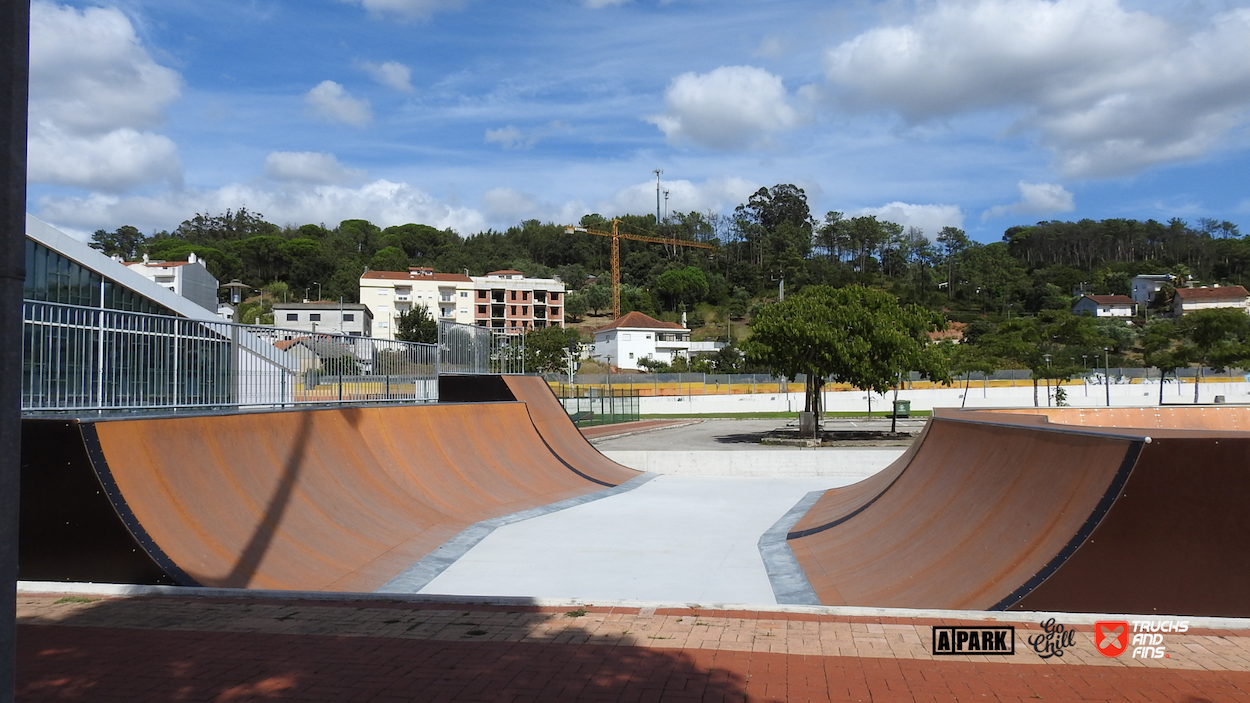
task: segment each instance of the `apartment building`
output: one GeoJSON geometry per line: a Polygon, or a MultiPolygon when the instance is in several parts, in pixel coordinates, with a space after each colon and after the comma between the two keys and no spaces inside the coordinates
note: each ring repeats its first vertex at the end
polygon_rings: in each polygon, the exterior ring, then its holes
{"type": "Polygon", "coordinates": [[[502,270],[488,273],[485,277],[472,277],[473,324],[493,329],[510,334],[521,334],[530,329],[564,325],[563,307],[565,292],[565,285],[557,279],[527,278],[517,270],[502,270]]]}
{"type": "Polygon", "coordinates": [[[427,267],[413,267],[407,272],[368,271],[360,279],[360,303],[368,306],[374,314],[374,337],[394,340],[400,315],[421,305],[425,306],[436,319],[472,324],[472,281],[467,275],[438,273],[427,267]]]}
{"type": "Polygon", "coordinates": [[[508,333],[522,333],[526,330],[554,325],[564,327],[563,304],[565,289],[563,283],[555,279],[526,278],[521,272],[512,270],[496,271],[481,277],[433,272],[429,267],[413,267],[407,272],[369,271],[360,279],[360,302],[370,307],[374,314],[374,333],[377,338],[393,339],[399,315],[419,305],[425,305],[436,319],[487,327],[508,333]]]}

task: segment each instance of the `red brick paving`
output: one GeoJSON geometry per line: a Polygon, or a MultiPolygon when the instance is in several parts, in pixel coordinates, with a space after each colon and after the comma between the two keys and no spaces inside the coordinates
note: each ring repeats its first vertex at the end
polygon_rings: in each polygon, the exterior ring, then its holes
{"type": "MultiPolygon", "coordinates": [[[[57,596],[19,595],[18,701],[456,701],[501,702],[544,701],[643,702],[870,701],[876,703],[958,701],[1169,701],[1180,703],[1250,701],[1250,677],[1237,653],[1184,658],[1147,665],[1107,660],[1044,662],[1030,652],[980,661],[922,658],[926,652],[901,648],[880,656],[828,656],[793,653],[817,627],[839,636],[897,633],[915,640],[917,629],[901,618],[850,618],[833,615],[679,609],[653,615],[633,609],[586,607],[584,617],[568,617],[558,608],[359,602],[299,602],[234,599],[120,598],[56,604],[57,596]],[[706,632],[714,628],[762,635],[744,650],[724,638],[703,646],[684,646],[664,635],[648,642],[640,633],[706,632]],[[790,653],[758,650],[765,637],[790,653]]],[[[1245,653],[1250,632],[1193,632],[1193,639],[1245,653]]]]}

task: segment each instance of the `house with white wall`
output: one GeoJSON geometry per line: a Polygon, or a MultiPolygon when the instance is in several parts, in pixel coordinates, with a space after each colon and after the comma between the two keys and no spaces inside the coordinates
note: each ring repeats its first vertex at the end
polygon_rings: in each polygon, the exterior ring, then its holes
{"type": "Polygon", "coordinates": [[[1189,288],[1177,288],[1173,304],[1173,315],[1179,317],[1183,315],[1205,309],[1220,308],[1236,308],[1250,313],[1250,295],[1243,286],[1219,286],[1211,287],[1189,288]]]}
{"type": "Polygon", "coordinates": [[[664,322],[635,311],[627,314],[594,332],[595,341],[589,356],[594,360],[606,363],[619,369],[640,369],[638,362],[644,358],[666,363],[672,363],[676,358],[688,356],[691,344],[689,329],[677,323],[664,322]]]}
{"type": "Polygon", "coordinates": [[[129,270],[183,297],[208,310],[217,312],[219,281],[209,273],[203,262],[192,252],[186,262],[150,260],[146,253],[140,262],[122,262],[129,270]]]}
{"type": "Polygon", "coordinates": [[[1130,297],[1139,304],[1148,305],[1165,285],[1171,285],[1173,277],[1167,274],[1143,274],[1131,278],[1131,284],[1130,297]]]}
{"type": "Polygon", "coordinates": [[[273,303],[274,327],[311,333],[334,334],[368,337],[372,336],[373,315],[366,305],[358,303],[345,303],[328,301],[302,303],[273,303]]]}
{"type": "Polygon", "coordinates": [[[394,340],[400,315],[423,304],[435,319],[473,325],[473,280],[462,274],[437,273],[426,267],[411,267],[408,272],[368,271],[360,278],[359,299],[361,304],[368,306],[374,315],[373,336],[380,339],[394,340]]]}
{"type": "Polygon", "coordinates": [[[1138,303],[1132,298],[1121,295],[1085,295],[1073,306],[1072,313],[1077,314],[1087,313],[1095,317],[1130,318],[1135,316],[1138,303]]]}

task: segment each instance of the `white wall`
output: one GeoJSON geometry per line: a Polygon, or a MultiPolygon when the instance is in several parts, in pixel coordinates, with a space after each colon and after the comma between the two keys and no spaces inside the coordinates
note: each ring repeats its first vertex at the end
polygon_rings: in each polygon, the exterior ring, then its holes
{"type": "MultiPolygon", "coordinates": [[[[762,393],[764,394],[646,397],[640,398],[640,413],[645,414],[753,413],[758,412],[798,412],[804,407],[803,393],[762,393]]],[[[974,381],[969,389],[965,407],[1033,407],[1033,391],[1031,382],[1023,381],[1016,387],[981,387],[974,381]]],[[[960,388],[899,391],[898,399],[911,401],[912,410],[931,410],[935,407],[961,407],[964,391],[960,388]]],[[[1121,407],[1142,407],[1158,405],[1159,387],[1157,382],[1111,385],[1111,405],[1121,407]]],[[[1250,383],[1202,383],[1198,400],[1203,403],[1213,403],[1216,395],[1223,395],[1227,403],[1250,404],[1250,383]]],[[[868,394],[861,391],[834,391],[824,393],[824,410],[831,412],[865,412],[868,408],[868,394]]],[[[1106,390],[1102,385],[1064,385],[1068,405],[1075,407],[1106,407],[1106,390]]],[[[1194,389],[1193,382],[1176,383],[1170,380],[1164,387],[1164,403],[1169,404],[1192,403],[1194,389]]],[[[873,411],[884,411],[890,409],[893,393],[886,395],[872,394],[873,411]]],[[[1047,399],[1045,385],[1039,385],[1038,401],[1044,408],[1047,399]]]]}

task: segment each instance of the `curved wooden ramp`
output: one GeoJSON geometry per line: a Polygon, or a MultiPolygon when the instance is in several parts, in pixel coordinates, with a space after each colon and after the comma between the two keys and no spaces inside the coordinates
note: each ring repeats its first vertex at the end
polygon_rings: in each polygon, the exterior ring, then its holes
{"type": "Polygon", "coordinates": [[[517,400],[524,402],[538,434],[556,456],[592,480],[609,485],[616,485],[637,476],[639,472],[607,459],[584,438],[548,385],[541,377],[507,375],[502,377],[508,388],[517,400]]]}
{"type": "Polygon", "coordinates": [[[1250,543],[1250,433],[1176,430],[1117,430],[1053,425],[1042,416],[939,411],[911,453],[873,479],[826,493],[790,533],[788,543],[823,604],[958,609],[1008,609],[1239,616],[1250,616],[1250,560],[1243,558],[1250,543]]]}
{"type": "MultiPolygon", "coordinates": [[[[504,403],[354,408],[75,423],[97,477],[129,532],[174,582],[212,586],[303,590],[372,591],[475,522],[603,490],[605,483],[588,480],[545,445],[523,403],[504,403]]],[[[626,480],[639,474],[626,469],[619,474],[626,480]]]]}

